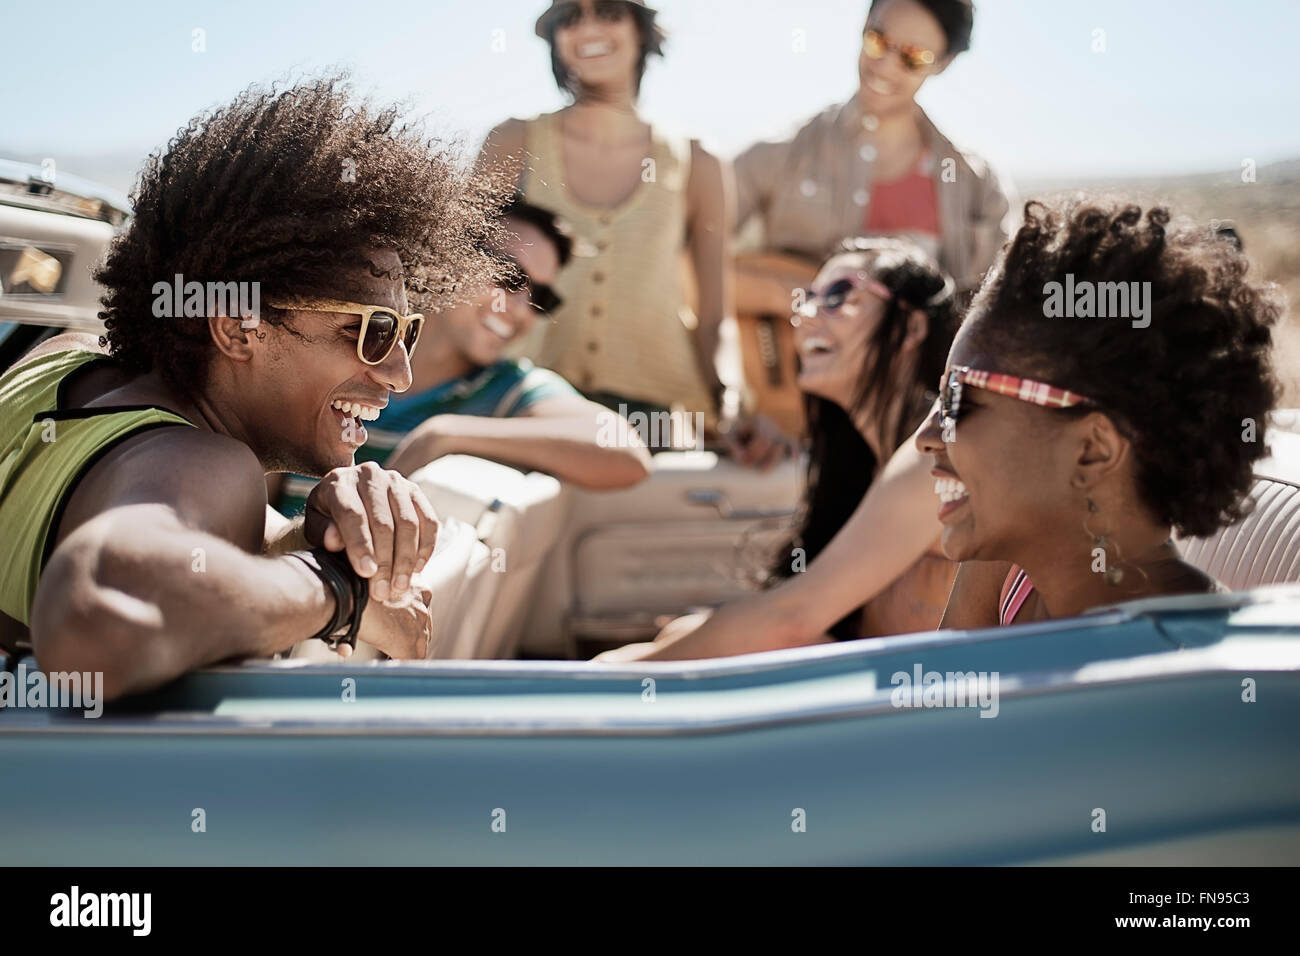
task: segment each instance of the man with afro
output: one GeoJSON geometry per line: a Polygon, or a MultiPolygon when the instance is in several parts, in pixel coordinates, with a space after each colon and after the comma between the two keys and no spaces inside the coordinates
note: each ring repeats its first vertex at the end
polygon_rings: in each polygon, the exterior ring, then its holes
{"type": "Polygon", "coordinates": [[[467,174],[450,150],[400,122],[397,112],[357,100],[339,76],[268,90],[253,87],[219,109],[197,116],[146,163],[134,194],[134,216],[95,276],[104,288],[105,337],[59,334],[25,356],[0,379],[0,647],[31,650],[45,671],[103,672],[106,698],[149,689],[196,667],[233,657],[269,655],[316,636],[349,648],[359,636],[395,658],[423,657],[430,637],[429,593],[411,578],[432,555],[438,528],[431,506],[417,486],[372,462],[353,464],[368,421],[411,382],[409,359],[423,323],[415,308],[434,309],[493,278],[494,260],[483,251],[495,237],[498,197],[467,174]],[[267,509],[264,475],[285,470],[321,477],[307,504],[305,519],[290,523],[267,509]],[[257,313],[220,304],[176,309],[168,286],[252,290],[257,313]]]}

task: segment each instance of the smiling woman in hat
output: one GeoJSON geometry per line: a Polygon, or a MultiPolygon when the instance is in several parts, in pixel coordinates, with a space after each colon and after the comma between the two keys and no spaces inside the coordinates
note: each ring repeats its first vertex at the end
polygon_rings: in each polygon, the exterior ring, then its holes
{"type": "Polygon", "coordinates": [[[787,447],[763,422],[736,415],[736,391],[725,388],[717,373],[722,318],[730,313],[728,218],[732,185],[728,169],[695,141],[677,140],[652,127],[637,114],[637,100],[648,57],[662,53],[664,35],[651,8],[631,0],[556,0],[539,17],[535,31],[550,44],[554,80],[574,101],[562,110],[527,120],[509,119],[490,132],[480,157],[481,165],[499,170],[530,202],[556,211],[575,232],[575,259],[556,285],[565,305],[529,352],[538,365],[556,370],[594,399],[624,411],[660,411],[679,405],[687,411],[726,416],[739,460],[766,464],[783,455],[787,447]],[[683,253],[688,253],[697,282],[698,316],[689,309],[681,269],[683,253]]]}

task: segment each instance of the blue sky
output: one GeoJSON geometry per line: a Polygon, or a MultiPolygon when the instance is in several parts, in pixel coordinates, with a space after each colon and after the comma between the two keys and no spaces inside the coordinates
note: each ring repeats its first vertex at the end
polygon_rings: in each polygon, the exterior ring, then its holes
{"type": "MultiPolygon", "coordinates": [[[[473,151],[489,127],[508,115],[529,116],[563,104],[550,77],[547,49],[531,27],[547,0],[274,0],[69,2],[47,9],[17,0],[0,0],[0,66],[7,90],[0,111],[0,155],[53,156],[64,171],[113,180],[199,110],[219,103],[247,84],[334,65],[350,67],[362,90],[408,103],[444,135],[460,136],[473,151]],[[194,29],[204,30],[205,52],[192,51],[194,29]]],[[[1300,56],[1293,47],[1300,32],[1300,2],[1290,0],[978,0],[973,50],[922,89],[921,103],[945,132],[1018,178],[1184,173],[1238,168],[1244,157],[1267,163],[1300,156],[1300,56]],[[1104,31],[1105,52],[1093,52],[1095,30],[1104,31]]],[[[759,137],[781,134],[825,105],[849,97],[856,85],[856,54],[868,0],[657,0],[670,40],[666,60],[651,64],[641,101],[647,117],[698,137],[728,157],[759,137]],[[794,51],[794,30],[802,30],[807,50],[794,51]]]]}

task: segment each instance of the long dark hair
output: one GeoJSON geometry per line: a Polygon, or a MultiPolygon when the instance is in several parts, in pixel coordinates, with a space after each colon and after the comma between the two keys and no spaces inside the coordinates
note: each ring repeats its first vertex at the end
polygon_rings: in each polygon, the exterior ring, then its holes
{"type": "MultiPolygon", "coordinates": [[[[832,257],[848,253],[865,253],[869,257],[865,270],[894,293],[873,335],[852,410],[812,394],[805,394],[806,419],[811,443],[805,493],[793,535],[774,554],[764,585],[771,586],[801,570],[819,554],[850,518],[873,481],[880,462],[853,422],[853,414],[867,407],[885,409],[895,395],[902,394],[902,413],[893,434],[886,437],[889,449],[897,448],[919,425],[930,406],[958,323],[952,283],[928,255],[912,241],[889,238],[853,238],[844,240],[832,257]],[[920,308],[928,317],[928,331],[918,353],[914,372],[907,381],[900,381],[899,353],[906,335],[908,315],[920,308]]],[[[829,629],[836,639],[857,638],[861,614],[859,607],[829,629]]]]}

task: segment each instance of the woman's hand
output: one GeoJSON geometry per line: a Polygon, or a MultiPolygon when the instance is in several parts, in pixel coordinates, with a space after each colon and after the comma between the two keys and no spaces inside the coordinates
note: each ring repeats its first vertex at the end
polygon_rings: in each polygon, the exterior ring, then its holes
{"type": "Polygon", "coordinates": [[[794,442],[773,422],[763,415],[743,413],[723,420],[718,425],[719,432],[733,458],[742,465],[752,466],[766,472],[783,460],[796,454],[794,442]]]}
{"type": "Polygon", "coordinates": [[[593,662],[606,663],[617,663],[643,660],[656,649],[657,645],[651,641],[626,645],[603,652],[592,659],[593,662]]]}
{"type": "MultiPolygon", "coordinates": [[[[366,605],[357,638],[372,645],[393,659],[426,659],[433,636],[430,604],[433,592],[429,586],[417,582],[400,598],[384,602],[371,601],[366,605]]],[[[346,657],[352,653],[349,645],[341,645],[340,654],[346,657]]]]}
{"type": "Polygon", "coordinates": [[[666,643],[685,637],[692,633],[707,621],[713,612],[703,611],[676,617],[663,626],[653,642],[636,643],[613,649],[596,656],[592,661],[608,663],[642,660],[648,659],[658,651],[662,650],[666,643]]]}

